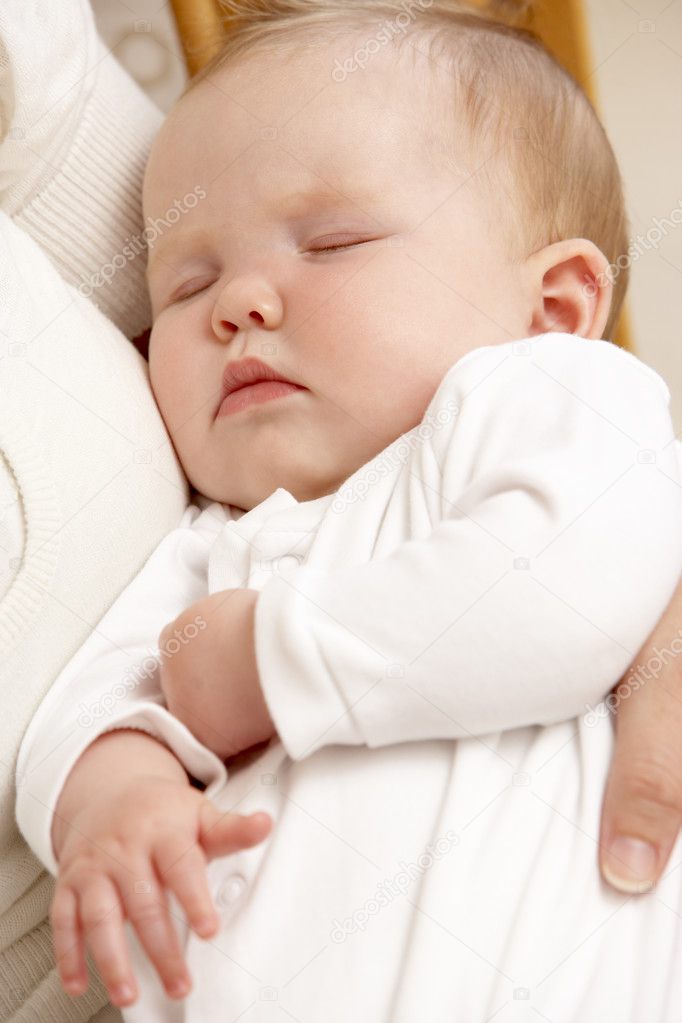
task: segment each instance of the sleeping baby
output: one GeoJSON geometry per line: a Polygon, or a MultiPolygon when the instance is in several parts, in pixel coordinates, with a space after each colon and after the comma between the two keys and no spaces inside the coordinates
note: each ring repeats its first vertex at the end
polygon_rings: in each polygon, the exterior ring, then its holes
{"type": "Polygon", "coordinates": [[[224,5],[234,14],[228,42],[175,105],[155,141],[144,178],[144,212],[150,223],[166,223],[149,251],[148,278],[154,314],[148,360],[151,387],[195,499],[57,679],[26,732],[17,768],[18,825],[57,882],[51,917],[64,990],[77,997],[87,989],[86,945],[126,1023],[220,1019],[411,1023],[415,1020],[673,1021],[682,1013],[679,948],[682,878],[673,870],[649,900],[608,889],[598,871],[600,806],[614,739],[610,717],[590,712],[618,681],[667,605],[682,571],[682,488],[666,385],[653,370],[610,341],[625,289],[626,222],[618,169],[608,140],[584,93],[528,32],[448,2],[256,1],[224,5]]]}

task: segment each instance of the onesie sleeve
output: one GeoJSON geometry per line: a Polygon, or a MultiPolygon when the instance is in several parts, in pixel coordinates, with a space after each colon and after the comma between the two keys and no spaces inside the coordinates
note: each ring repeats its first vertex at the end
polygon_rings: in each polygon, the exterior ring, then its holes
{"type": "Polygon", "coordinates": [[[461,738],[576,717],[602,699],[623,674],[667,606],[682,572],[682,480],[666,384],[652,369],[611,343],[555,333],[529,340],[479,348],[465,355],[445,376],[426,413],[432,422],[454,407],[449,426],[433,432],[421,462],[406,466],[416,493],[438,507],[428,536],[399,541],[385,558],[326,572],[307,565],[268,581],[259,595],[255,615],[256,656],[265,699],[287,754],[298,760],[331,743],[379,746],[402,741],[461,738]]]}
{"type": "Polygon", "coordinates": [[[220,759],[195,739],[191,732],[167,711],[159,682],[159,649],[156,641],[163,627],[194,602],[206,596],[209,540],[205,526],[211,507],[200,516],[198,507],[189,505],[178,527],[165,537],[130,584],[126,587],[55,681],[31,721],[20,746],[16,772],[16,819],[24,838],[47,869],[56,876],[57,864],[51,844],[51,819],[68,774],[82,753],[99,735],[117,728],[138,728],[154,736],[170,748],[190,774],[207,785],[226,779],[226,768],[220,759]]]}

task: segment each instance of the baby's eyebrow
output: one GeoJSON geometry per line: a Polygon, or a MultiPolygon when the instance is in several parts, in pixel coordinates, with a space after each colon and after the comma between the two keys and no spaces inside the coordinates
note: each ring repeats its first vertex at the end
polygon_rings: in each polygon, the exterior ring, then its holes
{"type": "Polygon", "coordinates": [[[148,255],[146,271],[147,278],[158,263],[164,263],[163,258],[158,254],[163,252],[165,248],[170,248],[174,245],[182,241],[183,245],[188,245],[196,239],[205,239],[206,235],[205,229],[196,227],[198,228],[190,228],[180,235],[176,232],[164,238],[163,236],[153,245],[148,247],[148,255]]]}
{"type": "Polygon", "coordinates": [[[326,191],[312,187],[307,190],[298,189],[284,196],[280,196],[271,204],[271,208],[275,210],[281,215],[292,215],[311,206],[317,206],[329,204],[341,205],[345,204],[356,205],[361,208],[363,203],[376,201],[378,195],[375,188],[364,183],[351,187],[346,187],[326,191]]]}

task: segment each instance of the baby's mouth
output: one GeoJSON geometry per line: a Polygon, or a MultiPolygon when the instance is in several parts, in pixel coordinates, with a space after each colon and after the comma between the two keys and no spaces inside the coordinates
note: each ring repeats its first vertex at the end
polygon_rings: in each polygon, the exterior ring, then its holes
{"type": "Polygon", "coordinates": [[[261,360],[254,357],[248,357],[228,363],[223,372],[221,392],[214,418],[218,418],[236,412],[253,405],[291,394],[306,388],[288,379],[261,360]]]}
{"type": "Polygon", "coordinates": [[[252,384],[243,386],[232,391],[223,399],[217,411],[216,418],[220,418],[240,411],[254,405],[280,398],[307,389],[299,385],[283,380],[261,380],[252,384]]]}

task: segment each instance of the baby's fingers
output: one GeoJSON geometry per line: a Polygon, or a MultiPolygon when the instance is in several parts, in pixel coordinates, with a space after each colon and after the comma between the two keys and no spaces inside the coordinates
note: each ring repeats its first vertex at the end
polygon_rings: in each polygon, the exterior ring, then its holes
{"type": "Polygon", "coordinates": [[[137,997],[136,983],[131,968],[123,923],[124,921],[120,893],[112,880],[105,875],[97,875],[84,886],[80,907],[80,916],[85,936],[104,983],[114,1004],[120,1006],[132,1004],[137,997]]]}
{"type": "Polygon", "coordinates": [[[79,995],[85,992],[88,986],[88,978],[83,939],[80,930],[78,915],[77,898],[73,890],[58,883],[50,910],[50,915],[56,962],[61,981],[65,991],[72,995],[79,995]]]}
{"type": "Polygon", "coordinates": [[[139,880],[126,882],[126,906],[127,914],[149,959],[155,968],[169,996],[173,998],[184,998],[191,988],[191,980],[183,956],[178,935],[170,915],[165,892],[160,886],[153,864],[147,859],[143,869],[134,874],[139,880]]]}
{"type": "Polygon", "coordinates": [[[206,858],[201,848],[187,837],[175,836],[158,844],[154,852],[156,865],[162,883],[172,891],[184,909],[189,923],[198,935],[206,938],[216,933],[219,922],[209,890],[206,872],[206,858]]]}
{"type": "Polygon", "coordinates": [[[200,830],[199,839],[208,859],[223,856],[260,843],[271,832],[272,820],[266,812],[258,812],[248,816],[227,812],[220,812],[208,797],[203,799],[200,809],[200,830]]]}

